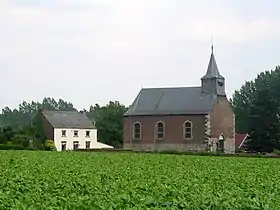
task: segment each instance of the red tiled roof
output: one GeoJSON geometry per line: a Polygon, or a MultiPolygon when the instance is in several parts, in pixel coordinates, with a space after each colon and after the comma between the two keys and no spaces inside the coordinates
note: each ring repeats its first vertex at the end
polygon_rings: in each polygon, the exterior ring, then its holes
{"type": "Polygon", "coordinates": [[[242,142],[245,143],[243,141],[247,136],[247,134],[235,134],[235,144],[236,148],[239,148],[240,147],[242,142]]]}

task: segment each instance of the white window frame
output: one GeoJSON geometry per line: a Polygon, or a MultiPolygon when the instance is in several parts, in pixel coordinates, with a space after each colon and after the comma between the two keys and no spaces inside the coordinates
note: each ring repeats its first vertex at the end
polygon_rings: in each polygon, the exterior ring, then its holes
{"type": "Polygon", "coordinates": [[[85,144],[85,148],[88,149],[90,149],[91,143],[91,141],[86,141],[85,144]],[[89,143],[89,147],[87,148],[87,143],[89,143]]]}
{"type": "Polygon", "coordinates": [[[183,123],[183,135],[184,139],[189,140],[193,139],[193,123],[191,121],[187,120],[183,123]],[[190,131],[191,137],[186,137],[186,134],[190,132],[186,132],[186,129],[190,127],[188,127],[185,125],[188,123],[190,123],[191,127],[190,125],[191,133],[190,131]]]}
{"type": "Polygon", "coordinates": [[[133,123],[133,129],[132,127],[133,131],[133,139],[136,140],[140,140],[142,137],[142,126],[140,122],[137,121],[133,123]],[[139,124],[139,128],[140,132],[139,134],[139,138],[135,138],[135,125],[138,124],[139,124]]]}
{"type": "Polygon", "coordinates": [[[160,139],[161,140],[165,138],[165,123],[162,121],[158,121],[156,124],[155,129],[155,133],[156,137],[155,135],[156,139],[160,139]],[[159,128],[158,130],[159,126],[158,125],[160,124],[161,122],[163,126],[162,137],[159,137],[159,128]]]}
{"type": "Polygon", "coordinates": [[[61,135],[62,137],[66,137],[66,131],[67,130],[61,130],[61,135]],[[65,134],[62,133],[64,133],[65,131],[65,134]]]}
{"type": "Polygon", "coordinates": [[[75,145],[78,145],[77,148],[78,149],[79,149],[79,141],[73,141],[73,151],[75,149],[75,145]]]}
{"type": "Polygon", "coordinates": [[[73,135],[73,137],[78,137],[79,135],[79,131],[77,130],[72,131],[74,132],[73,135]],[[77,133],[77,135],[74,134],[77,133]]]}

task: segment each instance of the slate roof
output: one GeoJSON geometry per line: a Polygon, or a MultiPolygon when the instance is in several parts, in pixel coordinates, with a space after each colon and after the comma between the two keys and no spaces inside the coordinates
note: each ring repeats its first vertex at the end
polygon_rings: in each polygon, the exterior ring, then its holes
{"type": "Polygon", "coordinates": [[[224,79],[224,78],[219,72],[217,64],[215,58],[213,51],[213,45],[211,48],[212,50],[209,63],[208,66],[206,74],[201,78],[204,79],[215,78],[224,79]]]}
{"type": "Polygon", "coordinates": [[[201,94],[201,87],[176,87],[174,88],[146,88],[142,89],[124,116],[145,115],[163,115],[167,114],[169,115],[192,114],[204,114],[208,113],[211,109],[213,105],[216,100],[216,97],[201,94]]]}
{"type": "Polygon", "coordinates": [[[95,128],[92,121],[88,118],[82,113],[74,111],[51,111],[43,110],[42,113],[45,117],[52,125],[55,128],[63,128],[90,129],[95,128]]]}
{"type": "MultiPolygon", "coordinates": [[[[168,115],[199,114],[207,114],[212,108],[216,100],[216,96],[208,94],[202,94],[201,87],[179,87],[175,88],[146,88],[142,89],[128,110],[123,116],[146,115],[168,115]]],[[[212,78],[225,79],[219,72],[213,51],[213,45],[211,48],[211,55],[206,74],[201,78],[203,80],[212,78]]]]}

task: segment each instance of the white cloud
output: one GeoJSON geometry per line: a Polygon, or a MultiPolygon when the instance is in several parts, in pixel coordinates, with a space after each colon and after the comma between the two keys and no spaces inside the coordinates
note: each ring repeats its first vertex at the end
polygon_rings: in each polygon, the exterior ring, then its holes
{"type": "MultiPolygon", "coordinates": [[[[80,98],[77,106],[83,106],[100,101],[105,102],[114,97],[129,104],[141,86],[174,85],[187,85],[198,84],[200,76],[204,73],[209,58],[209,48],[206,52],[204,47],[209,47],[210,37],[213,36],[215,42],[226,43],[224,48],[220,47],[218,56],[228,50],[225,46],[240,44],[259,42],[269,40],[279,40],[280,34],[280,20],[260,17],[249,21],[242,20],[231,7],[223,0],[204,1],[200,0],[193,1],[173,0],[117,0],[84,0],[36,1],[36,6],[26,6],[2,0],[0,4],[0,25],[1,29],[0,42],[1,69],[10,69],[6,74],[6,86],[11,79],[23,85],[17,96],[17,100],[22,100],[29,97],[32,99],[51,94],[68,97],[75,103],[77,99],[71,93],[90,89],[96,101],[92,102],[91,99],[80,98]],[[60,78],[75,82],[77,73],[88,75],[80,82],[73,87],[67,87],[63,86],[60,78]],[[30,93],[35,87],[44,86],[38,93],[30,93]],[[35,72],[39,74],[30,79],[29,75],[35,72]],[[124,83],[120,83],[124,78],[128,80],[124,83]],[[55,73],[58,78],[52,78],[55,73]],[[158,75],[163,75],[159,79],[158,75]]],[[[238,67],[231,64],[226,66],[221,61],[221,66],[229,69],[238,67]]],[[[10,100],[8,95],[3,100],[0,92],[0,101],[10,100]]],[[[235,85],[229,85],[231,92],[235,85]]],[[[0,87],[4,87],[3,82],[0,87]]]]}
{"type": "MultiPolygon", "coordinates": [[[[185,39],[201,41],[210,41],[211,35],[217,40],[231,41],[235,42],[240,41],[252,42],[258,40],[279,38],[280,32],[280,19],[256,19],[251,22],[247,22],[234,16],[234,12],[223,3],[220,7],[208,5],[201,6],[205,1],[198,1],[185,8],[188,4],[181,1],[160,1],[151,1],[147,0],[137,1],[124,0],[120,1],[104,0],[100,0],[93,3],[89,3],[90,1],[79,2],[83,9],[71,10],[62,9],[71,3],[67,1],[60,1],[59,10],[44,8],[28,8],[20,7],[7,9],[5,15],[6,22],[11,27],[33,27],[33,33],[28,36],[34,39],[33,34],[37,34],[39,38],[46,34],[60,43],[70,44],[68,42],[82,46],[90,44],[123,49],[129,47],[145,47],[152,44],[158,47],[171,39],[185,39]],[[91,10],[86,9],[87,3],[91,10]]],[[[72,6],[79,3],[72,1],[72,6]]]]}

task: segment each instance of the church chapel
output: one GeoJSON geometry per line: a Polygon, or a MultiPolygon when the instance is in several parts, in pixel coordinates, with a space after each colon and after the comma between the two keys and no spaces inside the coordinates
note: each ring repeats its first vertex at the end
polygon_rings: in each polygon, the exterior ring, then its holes
{"type": "Polygon", "coordinates": [[[225,79],[220,73],[214,55],[212,46],[210,59],[206,73],[201,79],[201,86],[195,87],[154,88],[142,88],[123,117],[123,148],[138,151],[158,151],[167,150],[190,151],[217,151],[227,153],[235,153],[235,117],[229,101],[227,98],[225,90],[225,79]]]}

